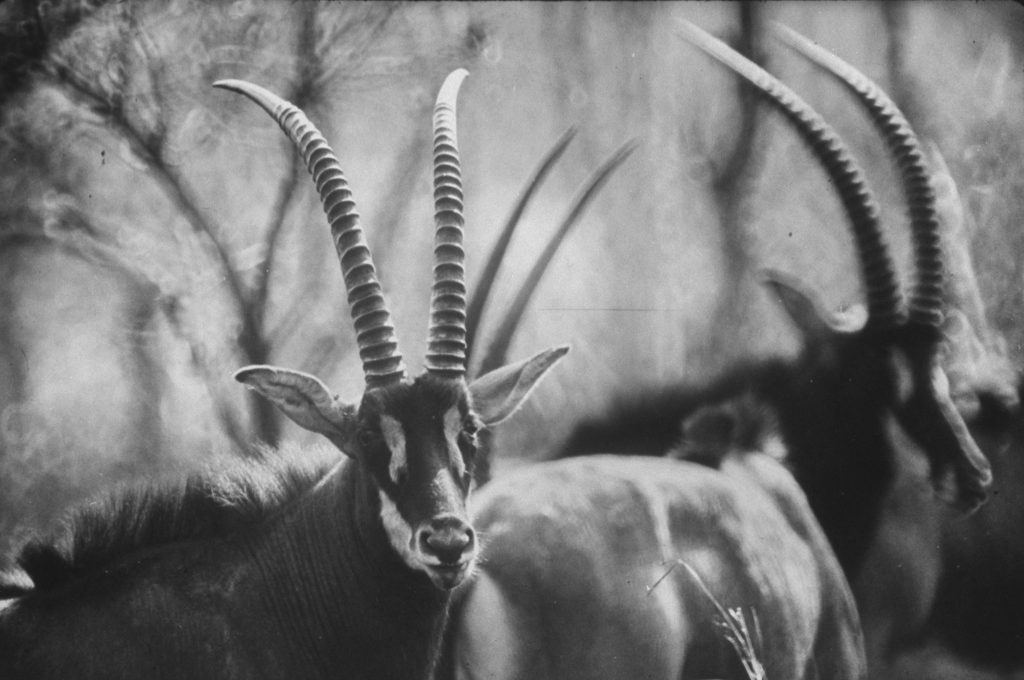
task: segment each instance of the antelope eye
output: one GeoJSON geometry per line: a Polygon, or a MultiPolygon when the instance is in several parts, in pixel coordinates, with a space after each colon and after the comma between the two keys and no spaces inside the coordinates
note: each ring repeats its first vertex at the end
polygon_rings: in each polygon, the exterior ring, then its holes
{"type": "Polygon", "coordinates": [[[475,421],[471,419],[467,419],[463,424],[463,433],[471,437],[475,436],[479,431],[479,426],[475,421]]]}
{"type": "Polygon", "coordinates": [[[394,472],[393,480],[396,486],[400,487],[404,485],[408,478],[408,472],[405,467],[401,467],[394,472]]]}
{"type": "Polygon", "coordinates": [[[364,429],[359,429],[357,436],[357,442],[364,448],[370,448],[374,446],[378,440],[377,435],[372,430],[364,429]]]}

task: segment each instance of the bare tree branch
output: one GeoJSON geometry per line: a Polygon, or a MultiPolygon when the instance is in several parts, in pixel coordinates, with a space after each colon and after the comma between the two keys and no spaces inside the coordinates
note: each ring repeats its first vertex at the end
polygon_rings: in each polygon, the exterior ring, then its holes
{"type": "MultiPolygon", "coordinates": [[[[262,335],[266,335],[267,305],[271,273],[276,263],[276,256],[288,209],[293,202],[301,178],[305,169],[298,154],[293,151],[290,142],[287,146],[290,165],[280,181],[269,221],[264,233],[261,261],[256,268],[252,297],[249,302],[251,314],[256,321],[256,330],[262,335]]],[[[303,7],[297,44],[299,69],[295,83],[285,98],[303,110],[307,109],[315,94],[314,83],[318,80],[322,67],[315,41],[316,17],[316,3],[306,3],[303,7]]]]}
{"type": "Polygon", "coordinates": [[[207,241],[213,249],[221,270],[244,323],[251,324],[251,319],[247,319],[244,288],[232,263],[230,256],[213,227],[197,207],[197,202],[183,181],[164,160],[162,153],[163,138],[139,130],[126,119],[122,111],[100,94],[89,88],[73,70],[62,65],[55,65],[53,82],[77,98],[80,104],[101,115],[122,135],[131,150],[154,174],[160,185],[178,208],[195,233],[205,236],[207,241]]]}
{"type": "Polygon", "coordinates": [[[343,70],[357,72],[349,67],[362,61],[370,48],[380,40],[394,13],[401,7],[401,3],[389,3],[380,5],[365,4],[361,7],[371,7],[376,14],[371,20],[359,15],[327,32],[316,41],[316,50],[322,53],[326,46],[348,45],[349,49],[343,53],[343,58],[331,61],[322,60],[322,68],[318,77],[310,84],[314,90],[320,92],[325,90],[328,84],[339,77],[338,73],[343,70]]]}
{"type": "MultiPolygon", "coordinates": [[[[737,82],[740,118],[739,132],[724,159],[718,162],[710,161],[712,168],[711,192],[718,214],[722,239],[722,260],[725,280],[704,342],[695,349],[698,354],[715,362],[719,367],[733,360],[724,348],[737,348],[735,343],[721,344],[721,339],[735,333],[749,317],[751,295],[744,285],[752,273],[751,257],[745,225],[747,221],[746,198],[757,159],[756,154],[761,117],[755,89],[744,82],[737,82]],[[707,343],[714,343],[716,351],[708,351],[707,343]]],[[[765,62],[761,41],[763,31],[757,3],[747,1],[739,4],[739,33],[732,42],[738,51],[757,63],[765,62]]]]}

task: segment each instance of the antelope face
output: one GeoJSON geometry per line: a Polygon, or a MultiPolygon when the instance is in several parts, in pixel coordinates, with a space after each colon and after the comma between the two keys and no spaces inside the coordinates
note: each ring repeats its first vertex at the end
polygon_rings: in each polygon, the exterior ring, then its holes
{"type": "Polygon", "coordinates": [[[910,441],[929,458],[934,488],[947,502],[969,512],[984,502],[991,476],[988,462],[974,441],[950,392],[949,381],[930,342],[920,328],[900,327],[877,331],[865,329],[851,331],[826,315],[808,313],[812,303],[804,300],[799,311],[792,309],[796,293],[789,290],[789,311],[804,335],[803,378],[806,383],[805,405],[808,417],[830,426],[826,429],[850,448],[841,456],[843,465],[855,462],[866,471],[871,464],[866,454],[850,455],[855,448],[882,456],[874,460],[891,459],[891,452],[901,448],[901,442],[910,441]],[[886,422],[899,428],[902,435],[894,440],[886,422]]]}
{"type": "Polygon", "coordinates": [[[569,351],[567,347],[557,347],[487,373],[467,385],[464,381],[427,373],[411,381],[404,378],[384,386],[371,387],[364,393],[358,409],[335,395],[320,380],[308,374],[269,366],[251,366],[237,372],[236,378],[274,403],[282,412],[302,427],[325,436],[369,475],[378,499],[381,525],[395,551],[410,568],[424,572],[436,587],[447,590],[456,587],[472,573],[479,552],[476,534],[468,519],[466,505],[473,474],[477,428],[494,426],[514,414],[546,372],[569,351]]]}
{"type": "Polygon", "coordinates": [[[358,438],[359,458],[370,471],[378,485],[381,521],[393,547],[410,568],[425,572],[437,588],[450,589],[458,585],[472,572],[478,553],[476,534],[468,519],[466,507],[472,476],[479,421],[469,408],[467,390],[462,382],[425,375],[413,381],[367,392],[360,407],[358,438]]]}
{"type": "Polygon", "coordinates": [[[987,488],[992,479],[989,462],[976,444],[951,394],[948,377],[939,364],[939,356],[934,352],[925,352],[912,345],[905,349],[897,344],[891,354],[897,388],[897,420],[912,439],[930,453],[933,461],[932,477],[939,494],[949,502],[966,510],[976,509],[987,498],[987,488]]]}

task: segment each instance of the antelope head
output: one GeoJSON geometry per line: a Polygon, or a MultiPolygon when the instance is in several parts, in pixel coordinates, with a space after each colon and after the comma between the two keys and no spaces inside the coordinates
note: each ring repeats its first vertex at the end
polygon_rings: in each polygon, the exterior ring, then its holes
{"type": "Polygon", "coordinates": [[[424,572],[438,589],[450,589],[461,583],[474,568],[479,544],[466,510],[479,429],[501,423],[517,409],[547,370],[568,351],[567,347],[552,348],[523,361],[500,368],[466,383],[466,295],[463,241],[463,197],[456,129],[456,96],[467,71],[459,69],[448,76],[439,93],[434,112],[435,260],[425,372],[414,379],[408,378],[391,319],[348,184],[334,152],[301,110],[261,87],[239,80],[221,80],[213,85],[245,95],[271,115],[298,148],[317,187],[341,265],[367,389],[357,404],[343,401],[314,376],[281,368],[257,365],[241,369],[234,377],[275,404],[284,414],[301,427],[324,435],[368,473],[375,490],[382,524],[395,551],[411,569],[424,572]]]}
{"type": "MultiPolygon", "coordinates": [[[[682,29],[685,38],[747,80],[787,118],[827,172],[846,210],[854,236],[867,300],[867,316],[854,322],[825,313],[818,301],[793,280],[773,274],[768,281],[812,346],[812,361],[833,363],[831,394],[847,393],[854,408],[901,430],[930,458],[935,489],[948,501],[970,512],[984,501],[991,478],[990,465],[973,440],[950,395],[949,382],[938,360],[944,314],[943,285],[943,260],[933,187],[918,139],[901,112],[877,85],[846,63],[789,29],[778,27],[777,35],[788,45],[840,80],[868,110],[898,167],[909,211],[916,276],[905,305],[881,227],[878,207],[862,172],[836,132],[803,100],[779,80],[694,25],[684,22],[682,29]]],[[[839,417],[850,426],[846,432],[836,432],[834,436],[866,436],[865,447],[888,446],[869,437],[873,428],[861,426],[856,413],[844,413],[839,417]]],[[[807,385],[810,392],[822,387],[807,385]]]]}

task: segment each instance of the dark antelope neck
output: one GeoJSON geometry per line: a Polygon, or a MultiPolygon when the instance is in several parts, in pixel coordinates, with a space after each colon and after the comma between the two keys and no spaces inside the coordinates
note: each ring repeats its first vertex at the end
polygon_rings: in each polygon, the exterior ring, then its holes
{"type": "Polygon", "coordinates": [[[771,436],[780,436],[786,451],[786,463],[802,487],[848,576],[856,573],[879,523],[878,502],[888,491],[892,482],[891,446],[885,430],[884,404],[852,386],[843,389],[843,375],[818,366],[811,355],[805,354],[795,362],[779,359],[750,362],[733,368],[708,385],[676,386],[639,392],[616,403],[608,413],[577,425],[562,451],[562,456],[615,452],[661,456],[681,442],[683,421],[703,407],[745,399],[753,407],[742,411],[742,422],[736,422],[734,436],[743,440],[734,442],[746,448],[758,448],[771,436]]]}
{"type": "Polygon", "coordinates": [[[302,651],[315,671],[326,676],[345,668],[353,678],[409,677],[411,668],[428,676],[437,656],[450,595],[434,587],[424,573],[412,569],[394,552],[381,521],[378,488],[369,472],[359,463],[345,460],[288,513],[253,540],[248,549],[260,575],[260,592],[255,594],[275,636],[290,640],[290,648],[302,651]]]}
{"type": "Polygon", "coordinates": [[[214,474],[192,476],[182,484],[165,486],[152,484],[111,494],[103,501],[80,507],[55,534],[35,537],[24,546],[18,556],[18,562],[33,583],[35,592],[71,585],[95,573],[109,570],[139,555],[199,541],[218,541],[236,535],[244,535],[270,522],[308,494],[337,462],[337,456],[324,449],[304,452],[301,458],[291,455],[275,455],[214,474]]]}
{"type": "Polygon", "coordinates": [[[828,387],[821,391],[810,388],[797,371],[781,383],[769,403],[775,414],[787,452],[787,464],[805,494],[847,577],[852,578],[858,574],[881,520],[881,501],[891,489],[894,479],[892,444],[886,431],[884,404],[870,403],[868,399],[832,400],[828,387]]]}
{"type": "Polygon", "coordinates": [[[894,450],[886,420],[894,417],[887,377],[877,357],[873,340],[862,335],[832,339],[828,348],[811,343],[793,363],[769,361],[746,369],[747,381],[732,378],[725,384],[732,393],[723,393],[718,384],[694,392],[705,396],[692,399],[694,406],[685,414],[677,414],[677,420],[683,420],[701,406],[738,400],[751,400],[754,407],[739,411],[734,436],[743,439],[734,443],[746,448],[767,449],[772,437],[780,437],[786,455],[785,462],[804,492],[846,575],[852,579],[859,571],[880,523],[882,500],[890,491],[894,480],[894,450]]]}

